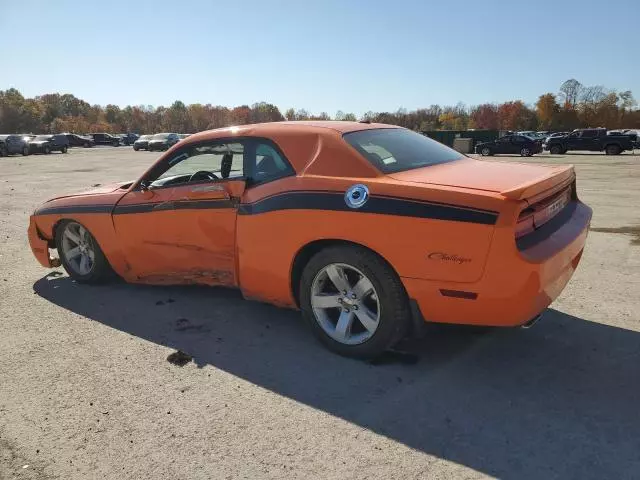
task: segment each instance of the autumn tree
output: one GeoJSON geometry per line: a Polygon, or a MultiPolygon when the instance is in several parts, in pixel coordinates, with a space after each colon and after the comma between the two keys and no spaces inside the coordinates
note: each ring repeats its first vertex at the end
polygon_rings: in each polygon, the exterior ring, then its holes
{"type": "Polygon", "coordinates": [[[476,129],[486,129],[495,130],[499,129],[498,106],[494,104],[483,104],[473,108],[472,108],[470,116],[474,123],[476,129]]]}
{"type": "Polygon", "coordinates": [[[560,120],[560,107],[556,101],[555,95],[551,93],[548,93],[541,95],[536,103],[536,112],[540,128],[544,130],[550,130],[555,129],[559,126],[560,120]]]}

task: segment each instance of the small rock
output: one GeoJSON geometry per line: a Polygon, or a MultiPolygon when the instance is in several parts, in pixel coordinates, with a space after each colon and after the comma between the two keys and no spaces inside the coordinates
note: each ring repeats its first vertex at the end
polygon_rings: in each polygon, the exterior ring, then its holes
{"type": "Polygon", "coordinates": [[[180,367],[184,366],[193,360],[193,357],[179,350],[172,353],[167,357],[167,361],[172,364],[180,367]]]}

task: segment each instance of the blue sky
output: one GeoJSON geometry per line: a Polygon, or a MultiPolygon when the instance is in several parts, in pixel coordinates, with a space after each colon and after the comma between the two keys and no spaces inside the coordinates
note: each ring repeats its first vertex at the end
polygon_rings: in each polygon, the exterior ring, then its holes
{"type": "Polygon", "coordinates": [[[615,90],[631,90],[640,98],[640,30],[625,17],[639,12],[637,1],[618,0],[614,3],[585,0],[519,2],[399,0],[319,0],[315,2],[275,0],[152,2],[117,0],[101,2],[67,0],[58,2],[2,0],[3,10],[0,20],[0,42],[6,61],[0,69],[0,89],[15,87],[28,96],[52,92],[71,93],[92,103],[168,105],[178,98],[187,103],[209,103],[230,106],[265,101],[276,104],[283,112],[287,107],[303,108],[316,113],[383,111],[463,102],[469,105],[518,99],[532,104],[542,92],[556,92],[563,80],[574,77],[586,85],[600,84],[615,90]],[[609,27],[609,17],[620,20],[609,27]]]}

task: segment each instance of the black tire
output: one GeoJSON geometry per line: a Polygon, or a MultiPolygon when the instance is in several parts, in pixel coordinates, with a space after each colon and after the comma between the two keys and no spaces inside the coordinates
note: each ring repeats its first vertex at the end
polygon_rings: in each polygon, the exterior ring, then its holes
{"type": "Polygon", "coordinates": [[[1,146],[0,149],[0,157],[3,157],[8,156],[8,153],[5,147],[3,146],[1,146]]]}
{"type": "Polygon", "coordinates": [[[114,141],[112,145],[115,147],[118,147],[120,145],[118,141],[114,141]]]}
{"type": "Polygon", "coordinates": [[[51,152],[51,150],[49,146],[45,146],[44,149],[44,153],[46,154],[50,154],[51,152]]]}
{"type": "Polygon", "coordinates": [[[89,241],[94,251],[94,263],[89,273],[84,275],[78,273],[74,268],[66,257],[64,251],[62,244],[65,230],[70,224],[76,224],[81,225],[78,221],[64,220],[56,226],[55,244],[63,267],[70,277],[79,283],[95,284],[104,282],[114,276],[113,271],[102,251],[98,243],[88,229],[82,225],[82,227],[86,229],[89,241]]]}
{"type": "Polygon", "coordinates": [[[133,149],[134,151],[138,151],[139,149],[139,147],[135,145],[134,144],[133,149]]]}
{"type": "Polygon", "coordinates": [[[408,297],[398,275],[384,260],[372,252],[356,246],[340,245],[325,248],[312,257],[305,267],[300,280],[300,303],[303,316],[315,335],[329,349],[343,356],[362,359],[373,359],[391,348],[405,336],[411,320],[411,312],[408,297]],[[378,295],[380,309],[377,329],[369,339],[359,344],[349,345],[336,341],[327,334],[316,320],[311,304],[311,290],[316,275],[328,265],[334,263],[346,264],[362,272],[372,283],[378,295]]]}
{"type": "Polygon", "coordinates": [[[68,149],[67,146],[63,146],[60,151],[62,152],[60,153],[66,154],[68,149]]]}
{"type": "Polygon", "coordinates": [[[83,147],[85,148],[89,148],[89,146],[90,146],[88,142],[84,142],[83,147]]]}
{"type": "Polygon", "coordinates": [[[482,149],[481,147],[481,152],[480,152],[482,156],[491,156],[492,154],[492,152],[490,148],[488,147],[483,147],[482,149]]]}
{"type": "Polygon", "coordinates": [[[22,155],[24,156],[28,156],[30,153],[29,147],[27,146],[25,146],[22,151],[22,155]]]}
{"type": "Polygon", "coordinates": [[[621,153],[621,149],[619,145],[612,144],[605,146],[605,151],[607,155],[618,155],[621,153]]]}
{"type": "Polygon", "coordinates": [[[559,145],[554,145],[550,147],[550,153],[555,155],[564,153],[563,152],[563,150],[561,146],[559,145]]]}
{"type": "Polygon", "coordinates": [[[523,147],[520,152],[520,155],[524,157],[524,156],[528,156],[527,157],[532,155],[531,151],[529,148],[523,147]]]}

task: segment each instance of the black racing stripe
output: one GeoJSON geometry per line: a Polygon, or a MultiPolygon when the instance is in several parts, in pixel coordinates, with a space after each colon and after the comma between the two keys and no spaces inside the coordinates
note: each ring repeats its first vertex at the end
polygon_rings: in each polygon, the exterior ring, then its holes
{"type": "Polygon", "coordinates": [[[35,211],[35,215],[59,214],[78,213],[109,213],[113,210],[113,205],[95,204],[97,205],[78,205],[50,207],[43,206],[35,211]]]}
{"type": "Polygon", "coordinates": [[[219,200],[191,200],[149,203],[122,205],[117,205],[113,212],[114,215],[142,213],[147,213],[170,210],[193,209],[214,209],[235,208],[237,203],[232,200],[221,199],[219,200]]]}
{"type": "Polygon", "coordinates": [[[344,199],[344,194],[340,192],[291,192],[283,194],[275,195],[250,204],[240,204],[239,209],[239,214],[246,215],[260,214],[275,211],[293,209],[318,210],[345,211],[424,218],[494,225],[498,217],[497,212],[480,210],[444,204],[424,202],[393,197],[371,196],[365,205],[357,209],[352,209],[347,206],[344,199]]]}

